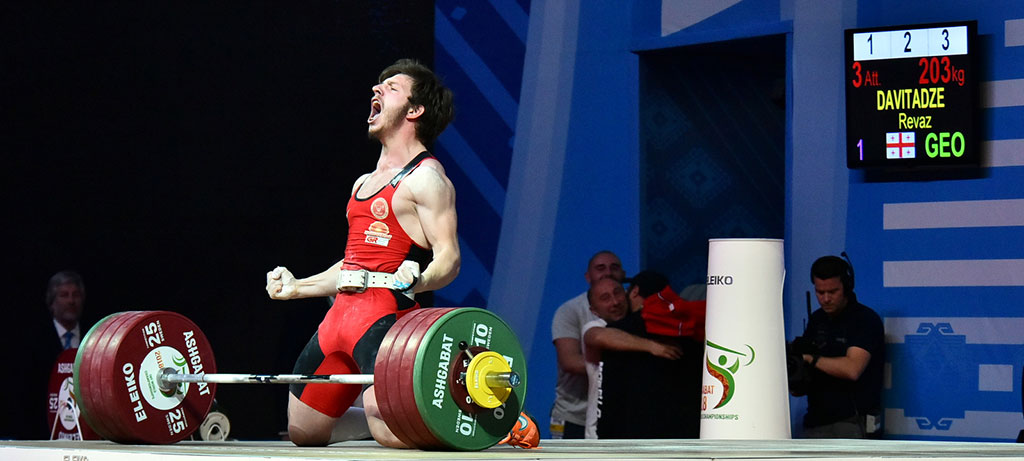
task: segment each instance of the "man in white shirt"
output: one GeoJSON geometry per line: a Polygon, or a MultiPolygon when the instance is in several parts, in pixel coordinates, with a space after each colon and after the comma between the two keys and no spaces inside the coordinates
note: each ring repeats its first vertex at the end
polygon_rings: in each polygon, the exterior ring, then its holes
{"type": "MultiPolygon", "coordinates": [[[[556,386],[556,397],[551,412],[550,430],[552,438],[580,439],[584,437],[584,425],[586,421],[588,383],[582,345],[582,329],[585,324],[597,318],[591,311],[586,291],[561,305],[555,313],[552,323],[552,336],[557,355],[558,375],[556,386]]],[[[621,282],[626,277],[620,260],[612,251],[602,250],[593,255],[589,261],[584,277],[589,287],[599,280],[610,278],[621,282]]]]}

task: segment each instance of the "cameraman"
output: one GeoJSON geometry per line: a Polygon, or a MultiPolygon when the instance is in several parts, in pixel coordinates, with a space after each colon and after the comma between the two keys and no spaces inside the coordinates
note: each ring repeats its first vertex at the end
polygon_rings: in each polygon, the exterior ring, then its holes
{"type": "Polygon", "coordinates": [[[809,379],[806,390],[808,400],[807,413],[804,419],[804,436],[808,438],[862,438],[879,435],[882,381],[884,358],[884,329],[881,319],[874,310],[858,302],[854,291],[854,280],[852,268],[847,262],[837,256],[824,256],[815,261],[811,268],[811,278],[820,307],[811,315],[804,335],[794,341],[795,350],[801,354],[809,379]]]}

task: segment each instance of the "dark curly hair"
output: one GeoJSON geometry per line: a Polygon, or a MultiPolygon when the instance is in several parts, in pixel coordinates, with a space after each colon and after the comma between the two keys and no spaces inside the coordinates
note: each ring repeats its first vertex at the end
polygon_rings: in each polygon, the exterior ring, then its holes
{"type": "Polygon", "coordinates": [[[453,94],[429,68],[412,59],[400,59],[383,70],[379,76],[378,83],[398,74],[408,75],[413,81],[409,103],[413,106],[420,106],[424,107],[424,113],[419,119],[416,129],[416,137],[423,144],[429,146],[440,134],[454,118],[454,109],[453,94]]]}

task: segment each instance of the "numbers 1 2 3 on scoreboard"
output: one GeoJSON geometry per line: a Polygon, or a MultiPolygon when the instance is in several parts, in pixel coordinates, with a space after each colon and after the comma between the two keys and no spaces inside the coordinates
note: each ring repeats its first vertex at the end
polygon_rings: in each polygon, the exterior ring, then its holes
{"type": "Polygon", "coordinates": [[[846,150],[848,168],[905,168],[919,166],[978,166],[980,162],[976,111],[977,79],[973,55],[977,42],[976,21],[857,29],[845,30],[846,60],[845,76],[847,125],[846,150]]]}

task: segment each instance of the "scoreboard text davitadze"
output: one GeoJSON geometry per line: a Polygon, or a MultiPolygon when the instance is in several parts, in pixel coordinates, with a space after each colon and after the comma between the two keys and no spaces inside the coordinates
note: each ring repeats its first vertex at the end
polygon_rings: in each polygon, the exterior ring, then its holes
{"type": "Polygon", "coordinates": [[[976,85],[971,49],[976,44],[976,22],[968,22],[846,30],[847,166],[853,168],[977,165],[979,160],[975,111],[976,85]]]}

